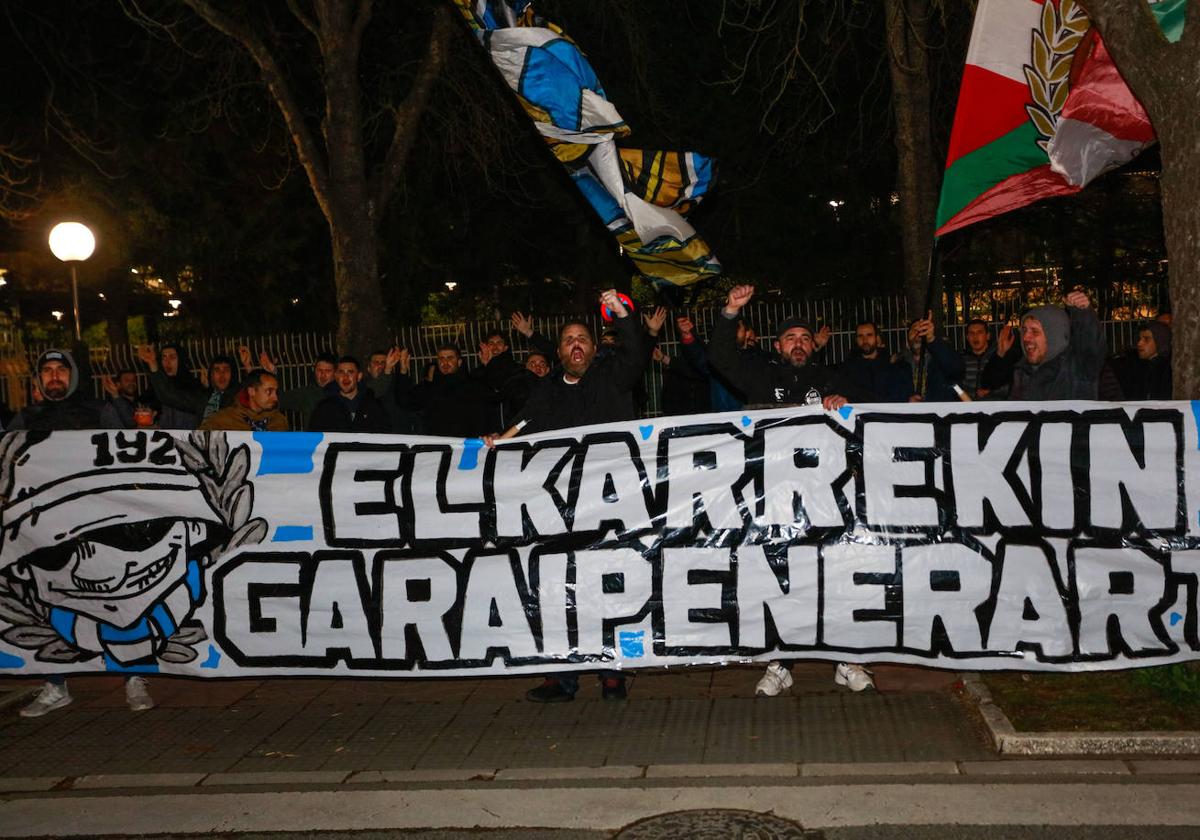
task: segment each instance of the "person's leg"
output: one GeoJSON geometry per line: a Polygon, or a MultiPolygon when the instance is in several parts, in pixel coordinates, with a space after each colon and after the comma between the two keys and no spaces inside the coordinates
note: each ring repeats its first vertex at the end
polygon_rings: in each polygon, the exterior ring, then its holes
{"type": "Polygon", "coordinates": [[[793,679],[790,673],[791,663],[782,663],[778,661],[768,662],[765,672],[756,685],[756,695],[766,697],[776,696],[787,691],[793,684],[793,679]]]}
{"type": "Polygon", "coordinates": [[[834,679],[836,684],[847,687],[853,691],[858,692],[874,688],[872,672],[859,665],[848,663],[840,663],[836,666],[834,679]]]}
{"type": "Polygon", "coordinates": [[[526,698],[533,702],[547,703],[558,702],[570,702],[578,691],[578,675],[574,673],[566,673],[547,676],[542,684],[526,692],[526,698]]]}
{"type": "Polygon", "coordinates": [[[628,697],[625,675],[619,671],[601,671],[599,674],[602,696],[606,700],[624,700],[628,697]]]}
{"type": "Polygon", "coordinates": [[[28,718],[39,717],[71,703],[73,699],[67,689],[65,675],[53,675],[47,678],[41,690],[32,702],[20,710],[20,716],[28,718]]]}
{"type": "Polygon", "coordinates": [[[138,675],[128,675],[125,681],[125,690],[127,703],[131,711],[145,711],[153,708],[155,704],[148,690],[146,679],[138,675]]]}

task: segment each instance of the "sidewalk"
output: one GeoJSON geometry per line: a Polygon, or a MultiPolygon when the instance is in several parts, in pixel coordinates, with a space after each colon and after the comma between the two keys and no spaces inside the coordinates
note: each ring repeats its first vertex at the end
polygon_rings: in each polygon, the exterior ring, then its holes
{"type": "MultiPolygon", "coordinates": [[[[524,691],[538,682],[535,678],[476,680],[215,680],[151,679],[151,691],[159,706],[143,714],[127,711],[120,678],[104,676],[71,678],[73,705],[34,720],[19,718],[16,705],[0,713],[0,782],[34,778],[70,780],[85,776],[168,774],[266,774],[328,771],[330,779],[351,773],[472,769],[492,772],[515,768],[584,768],[659,765],[739,765],[743,764],[949,762],[995,758],[976,722],[951,692],[956,673],[890,666],[876,668],[878,691],[854,694],[832,683],[833,664],[804,663],[795,666],[796,685],[789,696],[754,698],[759,667],[707,668],[633,675],[628,702],[602,701],[595,681],[584,677],[580,693],[573,703],[542,705],[524,701],[524,691]]],[[[0,692],[38,684],[34,681],[3,681],[0,692]]]]}

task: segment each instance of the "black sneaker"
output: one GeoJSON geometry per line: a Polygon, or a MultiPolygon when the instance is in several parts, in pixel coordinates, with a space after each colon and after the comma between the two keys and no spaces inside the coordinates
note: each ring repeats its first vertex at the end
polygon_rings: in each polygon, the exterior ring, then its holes
{"type": "Polygon", "coordinates": [[[628,698],[625,677],[616,677],[614,678],[603,678],[601,684],[602,696],[604,700],[624,700],[628,698]]]}
{"type": "Polygon", "coordinates": [[[541,685],[527,691],[525,696],[528,701],[540,703],[554,703],[569,702],[574,699],[574,693],[566,690],[558,679],[548,678],[541,685]]]}

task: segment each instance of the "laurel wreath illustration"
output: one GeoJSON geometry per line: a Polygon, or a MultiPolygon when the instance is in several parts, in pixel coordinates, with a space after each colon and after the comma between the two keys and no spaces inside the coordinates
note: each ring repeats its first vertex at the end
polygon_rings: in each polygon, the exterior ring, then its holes
{"type": "Polygon", "coordinates": [[[1069,78],[1075,52],[1090,27],[1090,22],[1085,12],[1075,0],[1062,0],[1057,6],[1049,0],[1043,4],[1039,26],[1032,31],[1031,48],[1031,63],[1023,68],[1033,101],[1026,106],[1026,111],[1040,135],[1037,144],[1046,151],[1050,140],[1055,135],[1060,115],[1069,93],[1069,78]]]}
{"type": "MultiPolygon", "coordinates": [[[[213,546],[202,560],[204,567],[212,566],[220,556],[243,545],[261,543],[269,530],[263,518],[251,518],[254,489],[249,479],[250,449],[244,444],[231,450],[223,433],[193,432],[187,440],[175,438],[175,447],[187,467],[198,479],[209,504],[218,515],[230,536],[223,543],[213,546]]],[[[0,620],[12,625],[0,633],[1,639],[19,648],[36,651],[35,658],[44,662],[67,663],[91,659],[98,654],[69,644],[50,624],[48,608],[34,597],[22,582],[0,575],[0,620]]],[[[197,659],[199,646],[209,638],[201,621],[183,621],[158,654],[159,661],[180,664],[197,659]]],[[[13,462],[24,449],[25,433],[9,433],[0,444],[0,470],[6,478],[12,475],[13,462]]]]}

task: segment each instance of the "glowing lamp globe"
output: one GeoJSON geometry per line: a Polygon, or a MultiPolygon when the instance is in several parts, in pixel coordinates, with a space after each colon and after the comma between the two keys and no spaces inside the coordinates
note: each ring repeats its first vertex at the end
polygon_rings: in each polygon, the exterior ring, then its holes
{"type": "Polygon", "coordinates": [[[92,254],[95,248],[95,237],[89,228],[79,222],[66,222],[56,225],[52,230],[49,237],[49,246],[55,257],[64,262],[81,261],[88,259],[92,254]]]}

